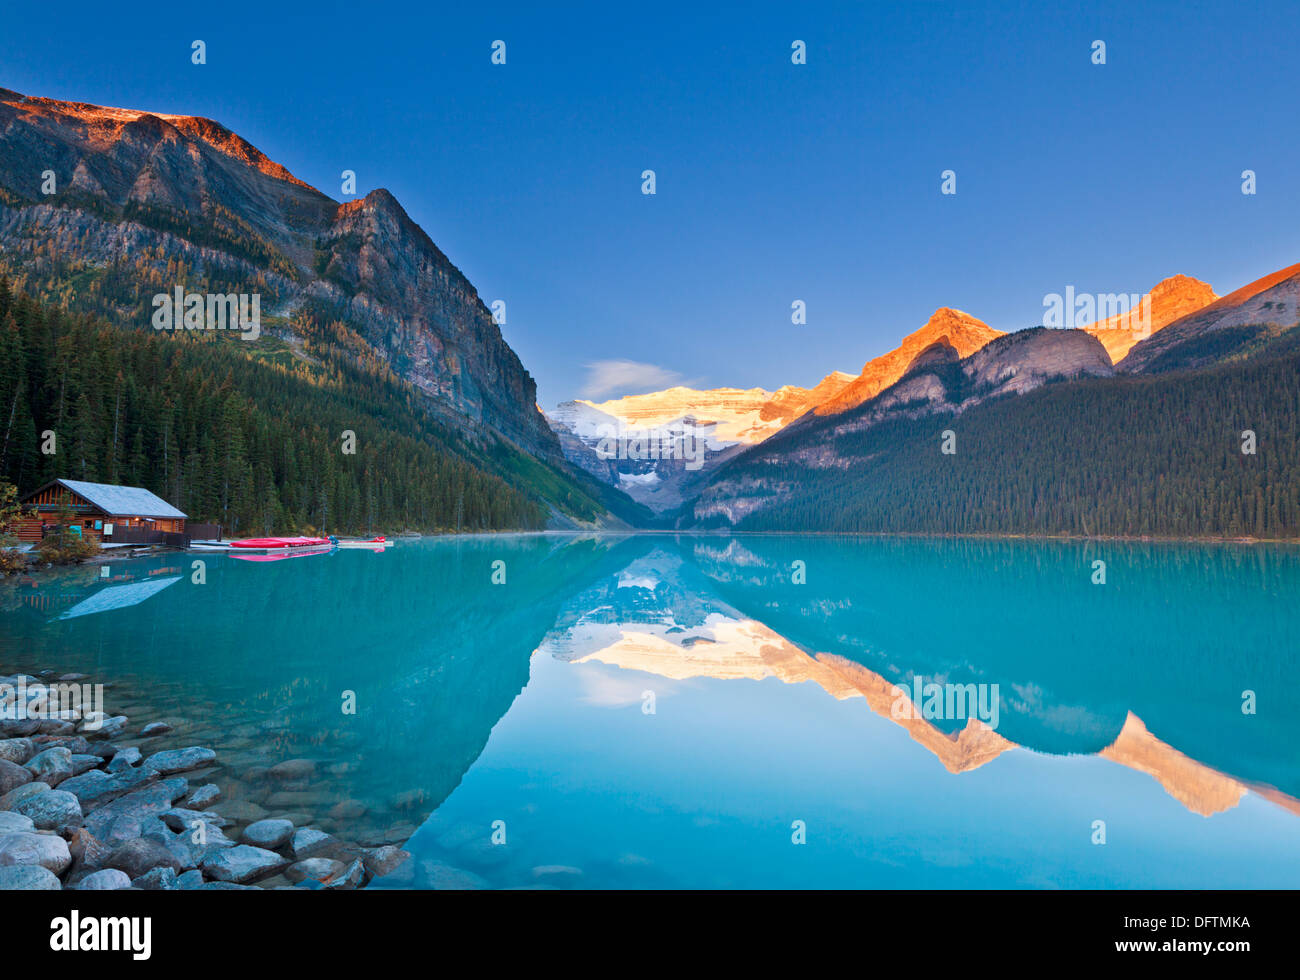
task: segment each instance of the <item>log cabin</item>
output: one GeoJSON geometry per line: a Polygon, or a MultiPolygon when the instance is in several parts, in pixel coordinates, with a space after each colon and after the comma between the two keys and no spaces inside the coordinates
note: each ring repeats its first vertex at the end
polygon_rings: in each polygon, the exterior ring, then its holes
{"type": "Polygon", "coordinates": [[[20,504],[24,512],[9,529],[21,541],[40,541],[48,528],[56,524],[57,515],[65,506],[75,514],[81,533],[112,544],[114,532],[153,531],[184,533],[187,515],[144,488],[58,479],[48,483],[21,499],[20,504]]]}

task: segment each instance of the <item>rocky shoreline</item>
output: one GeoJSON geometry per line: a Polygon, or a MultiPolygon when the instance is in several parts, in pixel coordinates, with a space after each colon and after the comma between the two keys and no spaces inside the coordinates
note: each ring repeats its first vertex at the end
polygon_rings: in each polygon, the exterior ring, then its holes
{"type": "MultiPolygon", "coordinates": [[[[132,733],[128,716],[98,713],[88,697],[70,705],[65,692],[87,680],[86,675],[42,671],[40,675],[0,675],[0,890],[172,890],[278,888],[343,890],[360,888],[384,875],[400,887],[404,872],[413,872],[410,853],[390,843],[370,847],[334,836],[298,815],[269,816],[244,801],[226,801],[218,785],[204,780],[218,765],[216,751],[197,745],[149,751],[150,742],[172,731],[165,722],[150,722],[132,733]]],[[[287,792],[308,786],[316,767],[310,759],[291,759],[272,767],[265,775],[287,792]]]]}

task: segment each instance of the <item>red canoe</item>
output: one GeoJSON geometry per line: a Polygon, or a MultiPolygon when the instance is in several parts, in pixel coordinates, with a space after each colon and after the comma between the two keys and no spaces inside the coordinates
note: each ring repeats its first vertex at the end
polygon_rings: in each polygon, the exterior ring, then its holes
{"type": "Polygon", "coordinates": [[[318,547],[332,543],[327,538],[313,537],[269,537],[260,538],[241,539],[230,543],[231,548],[266,550],[294,549],[299,548],[318,547]]]}

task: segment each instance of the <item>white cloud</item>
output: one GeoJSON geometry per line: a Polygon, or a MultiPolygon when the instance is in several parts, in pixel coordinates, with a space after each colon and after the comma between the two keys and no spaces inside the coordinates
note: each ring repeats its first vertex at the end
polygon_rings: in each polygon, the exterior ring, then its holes
{"type": "Polygon", "coordinates": [[[618,359],[593,362],[584,365],[588,373],[582,396],[591,400],[604,400],[612,396],[648,393],[681,384],[684,380],[679,373],[653,364],[618,359]]]}

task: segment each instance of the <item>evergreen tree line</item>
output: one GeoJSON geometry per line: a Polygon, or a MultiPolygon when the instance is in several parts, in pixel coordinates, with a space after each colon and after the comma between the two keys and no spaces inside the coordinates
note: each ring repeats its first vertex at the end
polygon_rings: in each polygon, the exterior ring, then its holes
{"type": "Polygon", "coordinates": [[[545,526],[547,507],[470,462],[476,451],[430,415],[419,393],[397,375],[347,326],[304,312],[294,321],[294,332],[307,340],[297,353],[281,340],[242,341],[236,333],[164,332],[116,327],[85,314],[73,314],[16,293],[0,276],[0,476],[26,493],[57,477],[147,487],[188,514],[190,521],[219,522],[232,535],[313,531],[341,532],[527,529],[545,526]],[[355,454],[344,453],[344,430],[355,433],[355,454]],[[47,430],[54,433],[53,453],[45,453],[47,430]]]}
{"type": "Polygon", "coordinates": [[[1286,334],[1267,354],[1202,370],[1052,383],[1028,394],[995,399],[961,413],[896,419],[832,439],[836,458],[849,461],[845,469],[809,469],[798,463],[770,462],[785,433],[723,468],[713,480],[757,478],[774,491],[776,501],[738,524],[744,530],[1135,536],[1214,536],[1300,538],[1300,343],[1286,334]],[[955,454],[941,453],[942,433],[950,428],[956,435],[955,454]],[[1243,452],[1247,429],[1255,434],[1256,452],[1243,452]]]}

